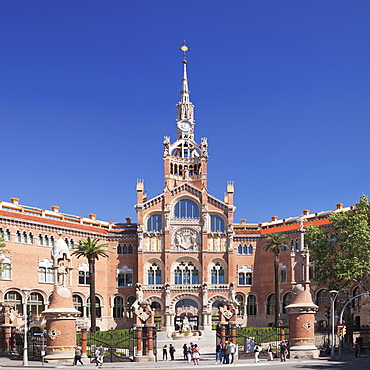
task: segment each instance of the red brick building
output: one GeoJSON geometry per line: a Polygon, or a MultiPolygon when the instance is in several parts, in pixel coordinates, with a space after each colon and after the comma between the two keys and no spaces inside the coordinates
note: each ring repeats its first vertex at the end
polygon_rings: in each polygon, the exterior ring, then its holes
{"type": "MultiPolygon", "coordinates": [[[[290,237],[290,248],[282,252],[280,258],[280,298],[283,322],[288,323],[284,308],[291,300],[292,271],[296,260],[295,251],[300,248],[299,224],[296,217],[279,220],[274,216],[270,222],[250,225],[243,220],[239,223],[234,223],[234,182],[227,182],[224,199],[219,199],[208,193],[207,181],[208,145],[205,137],[198,144],[194,139],[194,107],[190,100],[187,75],[187,63],[184,59],[181,98],[177,106],[177,139],[172,143],[167,135],[163,141],[164,185],[162,194],[147,200],[143,180],[137,180],[137,223],[127,218],[125,223],[114,223],[99,221],[93,213],[87,218],[66,214],[56,206],[49,210],[22,205],[17,198],[0,202],[0,231],[4,237],[7,251],[4,256],[4,267],[0,284],[0,302],[12,304],[19,315],[23,315],[24,288],[31,290],[28,302],[33,315],[32,326],[43,326],[40,313],[47,307],[55,278],[51,258],[51,248],[60,235],[72,250],[82,238],[96,237],[109,245],[110,257],[99,259],[96,265],[97,319],[97,326],[103,329],[131,327],[133,322],[131,306],[137,297],[147,299],[155,309],[157,324],[169,331],[178,329],[185,314],[193,329],[211,329],[216,318],[218,303],[226,298],[239,302],[238,320],[241,324],[251,326],[267,326],[274,322],[274,293],[273,254],[264,250],[262,239],[265,234],[273,232],[284,232],[290,237]]],[[[83,316],[89,317],[89,274],[87,260],[73,258],[73,272],[70,287],[73,293],[74,304],[83,316]]],[[[326,322],[325,311],[328,300],[326,292],[313,283],[313,299],[319,306],[317,321],[318,327],[326,322]]],[[[314,213],[303,211],[308,224],[329,225],[327,216],[333,211],[314,213]]],[[[357,291],[350,291],[347,295],[351,296],[357,291]]]]}

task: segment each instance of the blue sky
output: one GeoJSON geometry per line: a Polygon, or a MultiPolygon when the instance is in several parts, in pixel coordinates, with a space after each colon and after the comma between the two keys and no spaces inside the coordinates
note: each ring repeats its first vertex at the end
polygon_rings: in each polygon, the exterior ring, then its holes
{"type": "Polygon", "coordinates": [[[309,1],[285,0],[180,1],[176,0],[108,0],[104,1],[2,0],[0,4],[0,94],[1,166],[0,199],[5,201],[18,196],[21,204],[50,209],[53,204],[61,207],[59,211],[84,216],[95,212],[98,219],[119,222],[130,216],[135,220],[136,178],[143,178],[149,199],[163,191],[163,137],[168,134],[173,142],[176,136],[175,106],[180,97],[182,65],[182,55],[178,48],[185,38],[191,50],[188,54],[189,85],[196,118],[195,134],[197,141],[207,136],[209,145],[209,192],[222,200],[227,180],[235,181],[236,222],[243,218],[250,222],[268,221],[274,215],[284,218],[301,214],[304,208],[316,212],[333,209],[338,201],[347,206],[354,204],[362,193],[370,194],[369,148],[370,88],[370,1],[313,0],[309,1]]]}

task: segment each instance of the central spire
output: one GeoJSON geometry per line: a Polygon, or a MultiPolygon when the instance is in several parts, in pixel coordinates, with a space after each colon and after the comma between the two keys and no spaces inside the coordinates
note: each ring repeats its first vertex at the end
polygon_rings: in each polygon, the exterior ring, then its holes
{"type": "Polygon", "coordinates": [[[185,139],[194,139],[194,107],[190,100],[190,92],[188,87],[187,68],[187,56],[186,52],[191,49],[186,45],[185,40],[183,46],[179,48],[183,53],[183,67],[182,88],[180,92],[181,96],[181,100],[177,105],[177,115],[178,139],[184,138],[185,139]]]}

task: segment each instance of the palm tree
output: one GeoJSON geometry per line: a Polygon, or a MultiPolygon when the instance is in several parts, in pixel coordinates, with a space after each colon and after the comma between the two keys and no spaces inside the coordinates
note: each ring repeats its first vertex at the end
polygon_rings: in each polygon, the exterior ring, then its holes
{"type": "Polygon", "coordinates": [[[263,243],[266,251],[269,251],[274,254],[274,272],[275,294],[275,327],[278,327],[279,322],[280,310],[279,287],[279,262],[280,252],[282,251],[282,247],[286,247],[288,244],[288,239],[286,235],[279,233],[272,233],[266,235],[266,239],[263,243]]]}
{"type": "Polygon", "coordinates": [[[109,257],[109,251],[107,250],[108,244],[98,244],[99,240],[98,238],[89,238],[80,241],[77,249],[71,254],[74,255],[78,258],[82,257],[86,257],[88,261],[89,266],[90,286],[90,306],[91,324],[90,331],[94,333],[96,330],[96,308],[95,285],[95,260],[99,260],[99,257],[109,257]]]}

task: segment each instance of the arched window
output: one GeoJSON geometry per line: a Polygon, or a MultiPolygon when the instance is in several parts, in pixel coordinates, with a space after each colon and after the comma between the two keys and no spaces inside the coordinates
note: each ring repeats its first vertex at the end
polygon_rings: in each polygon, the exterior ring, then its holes
{"type": "Polygon", "coordinates": [[[266,313],[267,315],[271,315],[275,314],[275,294],[271,294],[267,297],[266,304],[266,313]]]}
{"type": "MultiPolygon", "coordinates": [[[[96,303],[95,301],[96,313],[96,317],[99,318],[102,316],[101,303],[100,298],[96,296],[95,295],[96,303]]],[[[90,311],[90,305],[91,307],[90,300],[90,296],[87,300],[87,315],[89,318],[91,314],[90,311]]]]}
{"type": "Polygon", "coordinates": [[[224,232],[225,230],[225,225],[224,221],[220,216],[216,215],[212,215],[210,216],[211,224],[211,232],[224,232]]]}
{"type": "Polygon", "coordinates": [[[2,264],[1,269],[2,267],[1,275],[1,279],[6,280],[11,280],[12,278],[12,261],[10,257],[6,257],[5,254],[1,254],[0,256],[0,260],[2,260],[2,264]]]}
{"type": "Polygon", "coordinates": [[[49,246],[49,238],[46,234],[44,237],[44,244],[45,246],[49,246]]]}
{"type": "Polygon", "coordinates": [[[150,232],[158,232],[162,231],[162,215],[160,214],[156,214],[151,216],[150,216],[147,222],[147,231],[150,232]]]}
{"type": "Polygon", "coordinates": [[[247,296],[247,315],[257,315],[257,305],[256,296],[252,294],[251,294],[247,296]]]}
{"type": "Polygon", "coordinates": [[[7,241],[11,241],[11,234],[9,229],[6,229],[4,233],[4,240],[7,241]]]}
{"type": "Polygon", "coordinates": [[[23,315],[23,310],[22,297],[20,293],[15,291],[10,291],[6,293],[4,297],[4,302],[12,304],[15,311],[19,311],[18,312],[19,315],[23,315]]]}
{"type": "Polygon", "coordinates": [[[178,285],[181,284],[199,284],[199,273],[195,266],[194,266],[192,262],[184,262],[184,261],[180,263],[174,271],[174,284],[178,285]]]}
{"type": "Polygon", "coordinates": [[[217,262],[213,267],[211,271],[211,283],[214,284],[224,284],[225,280],[224,278],[225,274],[225,273],[221,265],[217,262]]]}
{"type": "Polygon", "coordinates": [[[27,243],[28,241],[27,233],[24,231],[21,236],[21,242],[23,243],[27,243]]]}
{"type": "Polygon", "coordinates": [[[125,244],[121,245],[120,243],[117,247],[117,254],[133,254],[133,248],[132,244],[127,245],[125,244]]]}
{"type": "Polygon", "coordinates": [[[41,312],[45,310],[44,300],[41,294],[35,292],[31,292],[27,301],[28,305],[27,303],[28,311],[30,311],[32,315],[33,316],[41,316],[41,312]]]}
{"type": "Polygon", "coordinates": [[[183,199],[178,202],[177,202],[175,206],[174,211],[175,218],[186,219],[195,219],[199,218],[199,209],[195,202],[191,200],[187,199],[183,199]]]}
{"type": "Polygon", "coordinates": [[[239,304],[238,307],[238,314],[239,316],[243,316],[244,314],[244,299],[243,295],[239,294],[238,293],[235,297],[236,302],[239,304]]]}
{"type": "Polygon", "coordinates": [[[114,297],[113,316],[113,318],[121,318],[123,317],[124,307],[124,302],[122,297],[121,296],[118,296],[114,297]]]}
{"type": "Polygon", "coordinates": [[[247,246],[246,244],[244,245],[239,245],[238,248],[238,254],[249,254],[249,255],[253,254],[253,246],[251,244],[247,246]]]}
{"type": "Polygon", "coordinates": [[[161,271],[157,265],[156,263],[152,263],[148,270],[148,285],[158,285],[162,284],[161,271]]]}
{"type": "Polygon", "coordinates": [[[45,245],[44,244],[44,240],[42,235],[40,233],[38,236],[38,244],[41,246],[45,245]]]}
{"type": "Polygon", "coordinates": [[[292,299],[292,295],[291,292],[288,292],[284,294],[282,300],[282,313],[284,314],[288,313],[285,311],[285,307],[289,305],[290,304],[292,299]]]}
{"type": "Polygon", "coordinates": [[[28,235],[28,242],[29,244],[33,244],[34,242],[33,238],[33,234],[30,232],[28,235]]]}
{"type": "Polygon", "coordinates": [[[18,230],[17,229],[16,236],[16,241],[20,243],[21,241],[22,243],[21,236],[21,232],[18,230]]]}
{"type": "Polygon", "coordinates": [[[83,315],[83,302],[82,298],[78,295],[73,295],[73,300],[74,308],[80,312],[81,314],[82,317],[83,315]]]}
{"type": "Polygon", "coordinates": [[[126,307],[126,314],[127,318],[133,318],[133,310],[132,306],[135,301],[136,301],[136,297],[134,296],[130,296],[127,298],[126,307]]]}

